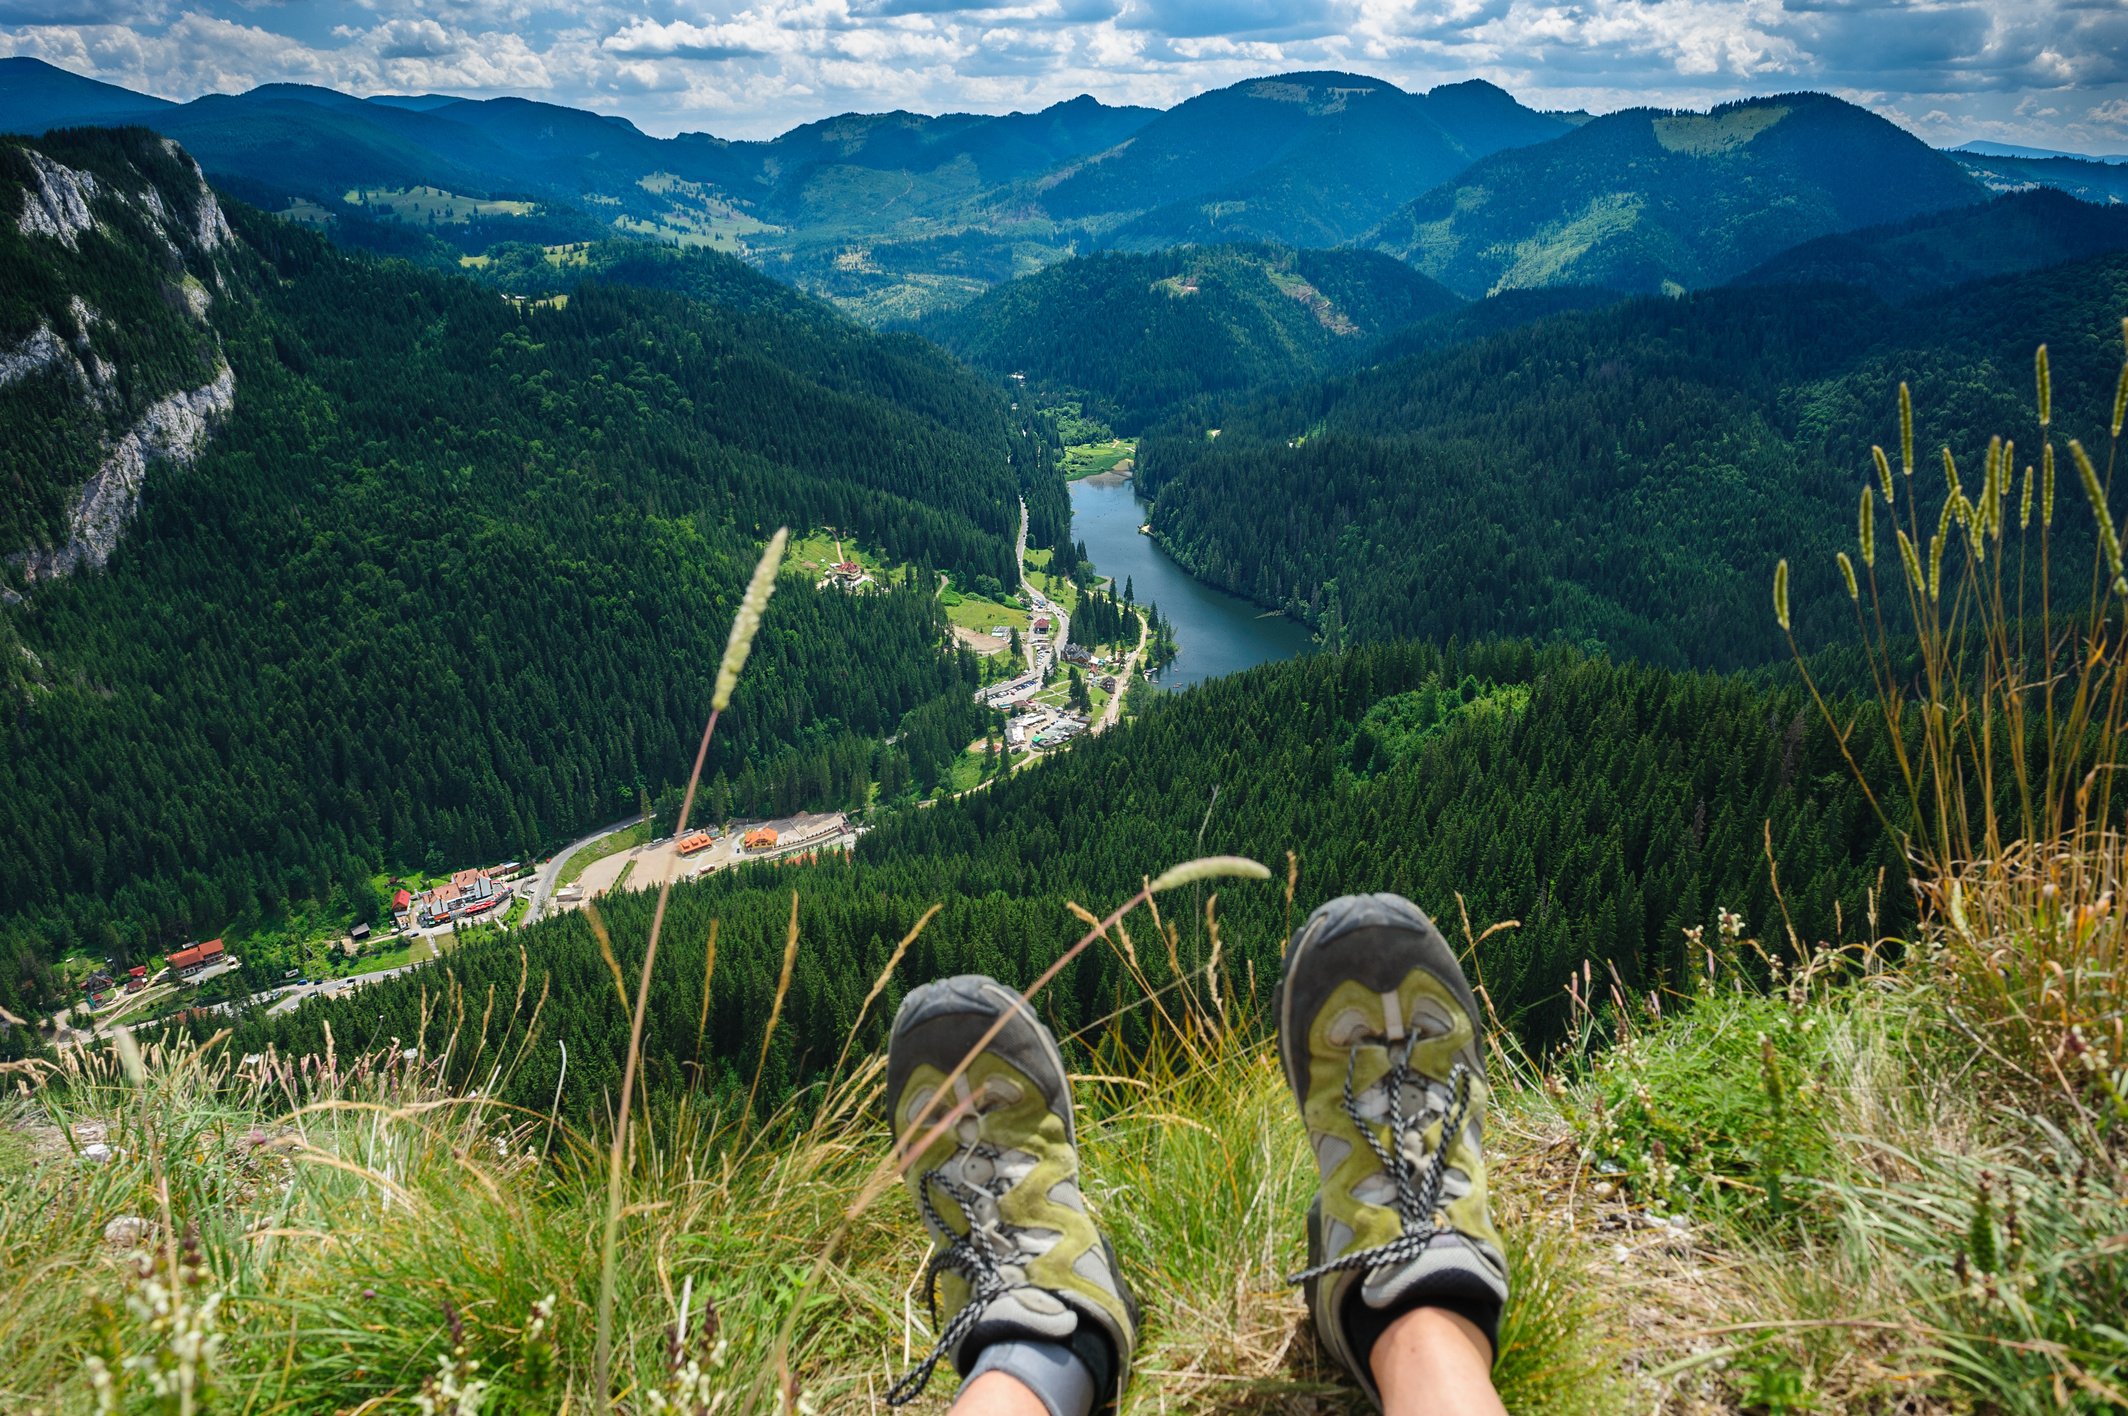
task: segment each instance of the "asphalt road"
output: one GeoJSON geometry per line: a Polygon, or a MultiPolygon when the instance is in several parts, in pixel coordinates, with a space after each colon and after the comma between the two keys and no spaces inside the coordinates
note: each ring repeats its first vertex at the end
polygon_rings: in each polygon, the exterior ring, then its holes
{"type": "Polygon", "coordinates": [[[578,850],[604,837],[626,829],[640,822],[644,818],[638,816],[628,818],[589,834],[555,851],[536,876],[528,892],[528,907],[522,923],[529,924],[538,919],[551,899],[564,863],[578,850]]]}

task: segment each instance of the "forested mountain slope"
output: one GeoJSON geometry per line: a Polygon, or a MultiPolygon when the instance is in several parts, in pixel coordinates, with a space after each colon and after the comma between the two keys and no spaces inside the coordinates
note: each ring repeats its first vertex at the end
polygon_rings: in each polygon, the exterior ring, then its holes
{"type": "MultiPolygon", "coordinates": [[[[231,369],[231,404],[190,462],[147,461],[139,515],[106,566],[29,583],[17,567],[0,618],[7,651],[0,673],[0,940],[23,956],[74,946],[137,954],[332,891],[375,870],[520,855],[616,816],[686,768],[736,598],[769,528],[832,524],[907,561],[1008,577],[1022,491],[1060,517],[1063,493],[1001,393],[911,340],[875,337],[722,257],[696,256],[708,287],[759,294],[722,305],[613,284],[583,286],[559,308],[515,304],[467,281],[337,252],[315,236],[233,207],[207,319],[231,369]]],[[[967,664],[939,651],[944,629],[929,579],[886,596],[779,595],[716,759],[725,768],[816,759],[865,774],[873,748],[918,707],[971,716],[967,664]]],[[[53,137],[39,147],[47,164],[99,173],[98,225],[9,245],[0,288],[63,289],[78,261],[114,289],[154,288],[181,305],[190,268],[130,228],[112,202],[148,183],[176,210],[191,169],[161,163],[161,140],[139,132],[53,137]]],[[[68,360],[11,385],[0,445],[18,447],[54,402],[84,396],[68,360]]],[[[19,176],[0,195],[10,227],[26,207],[19,176]]]]}
{"type": "Polygon", "coordinates": [[[1925,292],[1986,278],[2033,270],[2128,248],[2128,207],[2096,205],[2044,187],[2004,196],[1982,205],[1929,214],[1900,224],[1819,238],[1783,252],[1737,278],[1735,284],[1768,284],[1825,281],[1866,286],[1890,301],[1902,302],[1925,292]]]}
{"type": "Polygon", "coordinates": [[[2102,204],[2128,202],[2128,165],[2117,160],[2099,161],[2068,155],[2024,155],[1963,150],[1948,154],[1992,192],[2015,192],[2038,186],[2060,190],[2087,202],[2102,204]]]}
{"type": "MultiPolygon", "coordinates": [[[[1141,439],[1136,473],[1161,544],[1214,584],[1308,618],[1330,639],[1526,635],[1586,642],[1647,662],[1718,667],[1763,664],[1787,652],[1765,608],[1765,581],[1777,556],[1791,557],[1811,636],[1847,634],[1847,606],[1830,558],[1850,529],[1871,443],[1897,447],[1896,387],[1912,380],[1921,471],[1941,477],[1937,446],[1948,443],[1964,467],[1979,467],[1990,434],[2014,435],[2031,462],[2039,435],[2021,390],[2036,343],[2052,346],[2057,410],[2109,410],[2128,295],[2128,256],[2115,255],[1964,289],[1956,301],[1897,309],[1864,290],[1829,287],[1739,288],[1559,315],[1301,389],[1230,401],[1141,439]]],[[[2101,444],[2098,426],[2068,427],[2058,418],[2055,434],[2101,444]]]]}
{"type": "Polygon", "coordinates": [[[1405,200],[1447,180],[1489,153],[1551,140],[1570,130],[1565,120],[1533,111],[1493,85],[1473,80],[1414,95],[1378,79],[1343,73],[1297,73],[1252,80],[1188,100],[1143,127],[1128,143],[1058,175],[1040,194],[1044,208],[1058,218],[1086,218],[1103,228],[1132,217],[1104,241],[1122,249],[1143,251],[1184,243],[1268,241],[1297,246],[1336,246],[1366,233],[1405,200]]]}
{"type": "Polygon", "coordinates": [[[969,305],[924,323],[923,331],[959,355],[1001,374],[1023,374],[1037,396],[1080,399],[1129,433],[1201,396],[1321,375],[1360,358],[1377,336],[1461,303],[1438,284],[1380,253],[1247,246],[1188,248],[1146,255],[1106,254],[1073,259],[993,290],[969,305]]]}
{"type": "Polygon", "coordinates": [[[229,400],[228,368],[210,311],[233,293],[230,234],[218,204],[190,158],[158,141],[113,144],[86,139],[67,150],[75,165],[61,164],[33,149],[0,142],[0,271],[0,420],[0,556],[35,574],[62,573],[79,562],[98,564],[133,511],[143,456],[188,457],[229,400]]]}
{"type": "Polygon", "coordinates": [[[1982,200],[1985,192],[1957,163],[1868,111],[1823,94],[1799,93],[1722,105],[1705,114],[1636,109],[1601,116],[1550,143],[1495,154],[1386,219],[1367,243],[1398,255],[1466,296],[1539,285],[1588,284],[1633,291],[1696,289],[1720,283],[1787,248],[1826,234],[1883,224],[1982,200]]]}
{"type": "MultiPolygon", "coordinates": [[[[896,817],[863,839],[854,862],[726,873],[675,889],[661,941],[645,1034],[646,1080],[653,1097],[694,1077],[743,1096],[774,994],[795,894],[800,945],[762,1091],[772,1099],[833,1062],[896,943],[933,903],[943,907],[902,961],[852,1051],[877,1046],[900,994],[920,981],[974,969],[1023,985],[1083,931],[1066,902],[1105,912],[1165,867],[1205,852],[1243,852],[1283,873],[1288,849],[1298,861],[1290,911],[1282,881],[1220,884],[1221,990],[1269,989],[1286,929],[1317,902],[1346,890],[1408,891],[1459,934],[1459,894],[1475,927],[1518,919],[1481,948],[1476,966],[1500,1014],[1540,1041],[1564,1020],[1566,977],[1591,959],[1600,988],[1613,965],[1630,993],[1692,977],[1682,929],[1726,905],[1756,919],[1775,913],[1763,852],[1769,828],[1786,902],[1804,939],[1836,937],[1835,904],[1856,922],[1893,854],[1806,701],[1792,692],[1764,696],[1739,683],[1499,645],[1451,653],[1409,643],[1274,664],[1150,702],[1141,718],[982,793],[896,817]],[[718,950],[702,1027],[702,981],[713,920],[718,950]]],[[[514,1047],[539,1006],[541,1037],[512,1082],[535,1109],[549,1105],[567,1044],[564,1112],[594,1114],[617,1089],[628,1024],[586,919],[571,914],[494,945],[469,946],[440,968],[243,1025],[233,1047],[320,1050],[328,1022],[343,1052],[420,1035],[425,1016],[439,1043],[461,1003],[469,1020],[492,1008],[488,1044],[514,1047]]],[[[1118,944],[1089,951],[1043,998],[1059,1032],[1094,1027],[1121,1001],[1139,1000],[1118,944]]],[[[1155,989],[1198,970],[1197,1006],[1214,1007],[1200,983],[1212,951],[1200,928],[1205,892],[1161,901],[1180,933],[1174,948],[1136,928],[1132,956],[1155,989]]],[[[653,895],[639,892],[601,902],[624,970],[639,967],[653,895]]],[[[1889,920],[1907,907],[1903,891],[1879,895],[1889,920]]]]}

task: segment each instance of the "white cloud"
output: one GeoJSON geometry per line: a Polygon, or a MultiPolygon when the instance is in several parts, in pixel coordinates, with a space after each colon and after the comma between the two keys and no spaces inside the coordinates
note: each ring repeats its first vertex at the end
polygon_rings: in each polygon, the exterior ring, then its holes
{"type": "Polygon", "coordinates": [[[1940,142],[1982,135],[2054,146],[2119,142],[2128,120],[2128,8],[2108,0],[654,0],[0,0],[0,53],[31,53],[78,72],[178,99],[278,80],[327,84],[357,92],[432,90],[480,95],[519,92],[629,116],[652,132],[705,128],[730,136],[761,136],[843,109],[1026,109],[1088,92],[1110,102],[1166,103],[1247,77],[1301,67],[1356,68],[1413,88],[1482,76],[1543,107],[1700,106],[1755,92],[1810,87],[1858,97],[1940,142]]]}

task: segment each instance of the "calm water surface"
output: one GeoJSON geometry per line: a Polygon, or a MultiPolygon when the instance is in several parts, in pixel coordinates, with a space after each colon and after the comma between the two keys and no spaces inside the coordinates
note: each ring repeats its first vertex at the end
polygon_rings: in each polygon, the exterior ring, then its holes
{"type": "Polygon", "coordinates": [[[1279,614],[1266,615],[1258,606],[1198,582],[1137,529],[1150,515],[1130,481],[1103,477],[1078,480],[1070,485],[1074,539],[1083,542],[1098,572],[1114,577],[1119,588],[1128,578],[1140,605],[1156,604],[1172,626],[1179,654],[1156,678],[1163,687],[1178,688],[1271,661],[1297,656],[1311,648],[1309,631],[1296,621],[1279,614]]]}

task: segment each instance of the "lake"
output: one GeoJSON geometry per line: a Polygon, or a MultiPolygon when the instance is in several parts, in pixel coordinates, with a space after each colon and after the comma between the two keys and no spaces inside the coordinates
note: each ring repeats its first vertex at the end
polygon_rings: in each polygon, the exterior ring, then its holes
{"type": "Polygon", "coordinates": [[[1119,588],[1129,580],[1139,605],[1156,605],[1171,626],[1179,653],[1155,678],[1163,687],[1178,688],[1267,662],[1297,656],[1311,649],[1310,631],[1298,622],[1211,587],[1195,579],[1137,529],[1148,520],[1149,509],[1137,498],[1133,481],[1104,475],[1070,483],[1074,540],[1082,542],[1098,573],[1113,577],[1119,588]]]}

